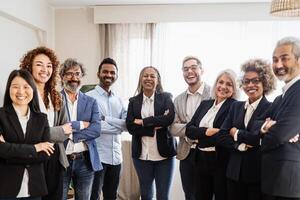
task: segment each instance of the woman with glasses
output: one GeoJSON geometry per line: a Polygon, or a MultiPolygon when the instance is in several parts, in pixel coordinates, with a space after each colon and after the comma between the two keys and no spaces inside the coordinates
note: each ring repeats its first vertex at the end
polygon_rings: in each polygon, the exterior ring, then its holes
{"type": "Polygon", "coordinates": [[[48,161],[44,164],[48,192],[48,196],[43,196],[43,200],[62,200],[63,182],[63,172],[69,165],[66,155],[63,142],[67,139],[72,130],[70,123],[67,123],[67,113],[61,97],[58,91],[56,90],[57,78],[59,62],[53,50],[46,47],[38,47],[31,50],[26,53],[21,60],[20,68],[27,70],[32,74],[37,88],[38,94],[39,105],[41,112],[47,114],[47,116],[50,128],[50,140],[55,143],[55,149],[54,153],[48,161]]]}
{"type": "Polygon", "coordinates": [[[235,73],[231,70],[225,70],[219,74],[212,89],[212,95],[213,99],[209,100],[205,100],[201,102],[190,122],[186,125],[186,136],[193,140],[198,140],[196,155],[196,177],[194,178],[195,182],[195,198],[201,200],[212,200],[214,195],[216,200],[227,200],[226,183],[226,178],[225,174],[228,157],[228,153],[226,149],[216,146],[216,138],[220,128],[228,113],[230,106],[234,102],[238,95],[238,91],[235,73]]]}
{"type": "Polygon", "coordinates": [[[173,102],[170,94],[163,91],[160,74],[156,68],[149,65],[141,70],[137,90],[138,95],[130,98],[128,108],[126,122],[129,133],[132,135],[132,153],[133,161],[139,180],[141,196],[141,200],[152,200],[154,191],[153,184],[155,179],[156,191],[156,200],[168,200],[173,176],[175,161],[174,157],[176,154],[176,142],[169,132],[169,127],[173,122],[175,115],[173,102]]]}
{"type": "Polygon", "coordinates": [[[261,200],[260,179],[260,170],[261,166],[260,161],[261,156],[260,151],[260,136],[255,134],[260,127],[257,122],[257,119],[266,112],[271,103],[267,100],[265,96],[275,89],[275,79],[270,66],[268,63],[260,59],[253,59],[255,60],[250,60],[243,64],[241,68],[242,74],[241,86],[243,90],[248,97],[247,101],[238,101],[233,104],[219,134],[220,134],[219,140],[220,144],[231,149],[227,170],[228,199],[233,200],[261,200]]]}

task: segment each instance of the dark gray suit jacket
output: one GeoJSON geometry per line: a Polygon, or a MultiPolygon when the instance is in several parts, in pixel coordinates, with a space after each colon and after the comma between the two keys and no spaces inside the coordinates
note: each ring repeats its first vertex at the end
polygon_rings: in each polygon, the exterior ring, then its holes
{"type": "Polygon", "coordinates": [[[265,117],[269,117],[276,122],[263,137],[261,149],[262,151],[262,192],[270,195],[294,198],[300,198],[300,141],[290,144],[289,139],[300,133],[300,80],[298,80],[287,90],[283,97],[281,95],[275,99],[265,117]]]}

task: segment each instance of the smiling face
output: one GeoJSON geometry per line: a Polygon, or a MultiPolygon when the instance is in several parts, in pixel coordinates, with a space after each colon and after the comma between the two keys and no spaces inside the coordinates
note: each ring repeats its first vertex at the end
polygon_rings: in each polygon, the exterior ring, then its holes
{"type": "Polygon", "coordinates": [[[46,84],[47,82],[51,77],[53,70],[52,64],[49,58],[49,57],[44,54],[40,54],[36,56],[35,56],[33,60],[32,67],[32,75],[34,79],[37,84],[46,84]]]}
{"type": "Polygon", "coordinates": [[[12,81],[9,90],[10,97],[11,99],[13,104],[17,106],[19,106],[28,105],[31,100],[32,100],[33,96],[33,90],[29,84],[22,78],[20,76],[16,76],[12,81]]]}
{"type": "Polygon", "coordinates": [[[242,88],[249,98],[249,102],[252,103],[262,97],[263,93],[263,84],[259,77],[258,73],[251,71],[247,71],[249,72],[246,72],[243,78],[242,84],[242,88]]]}
{"type": "Polygon", "coordinates": [[[283,81],[287,83],[288,82],[300,74],[300,59],[295,57],[295,56],[292,51],[292,45],[283,45],[276,48],[273,54],[273,63],[272,65],[274,74],[276,75],[278,79],[283,81]]]}
{"type": "Polygon", "coordinates": [[[100,83],[101,87],[108,91],[114,82],[116,81],[117,77],[117,68],[112,64],[103,64],[101,67],[100,73],[99,71],[98,74],[98,78],[100,79],[100,83]]]}
{"type": "Polygon", "coordinates": [[[156,87],[158,83],[158,74],[156,72],[153,68],[146,68],[143,73],[141,81],[142,87],[144,92],[146,92],[153,93],[156,89],[156,87]]]}
{"type": "Polygon", "coordinates": [[[69,91],[74,93],[77,92],[81,84],[81,80],[82,74],[81,68],[79,66],[76,66],[69,68],[64,74],[62,78],[63,84],[65,89],[69,91]]]}
{"type": "Polygon", "coordinates": [[[189,86],[195,85],[201,81],[202,70],[197,63],[198,62],[194,59],[191,59],[184,62],[182,70],[183,71],[183,75],[184,79],[189,86]]]}
{"type": "Polygon", "coordinates": [[[229,76],[225,74],[224,74],[218,78],[215,90],[215,95],[218,103],[224,100],[233,96],[234,89],[232,80],[231,80],[229,76]]]}

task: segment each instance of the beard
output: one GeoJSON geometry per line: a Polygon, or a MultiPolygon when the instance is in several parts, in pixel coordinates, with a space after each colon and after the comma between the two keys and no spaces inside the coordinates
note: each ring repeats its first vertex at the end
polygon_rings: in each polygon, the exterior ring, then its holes
{"type": "Polygon", "coordinates": [[[64,82],[64,87],[68,90],[74,92],[78,92],[81,82],[79,81],[68,81],[64,82]]]}

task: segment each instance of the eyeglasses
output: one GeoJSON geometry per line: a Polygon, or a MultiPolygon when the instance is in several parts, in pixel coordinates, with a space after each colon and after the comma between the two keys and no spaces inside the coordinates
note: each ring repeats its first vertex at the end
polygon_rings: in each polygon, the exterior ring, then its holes
{"type": "Polygon", "coordinates": [[[201,68],[197,65],[193,65],[189,66],[185,66],[182,68],[183,72],[188,72],[190,68],[192,71],[195,71],[199,68],[201,68]]]}
{"type": "Polygon", "coordinates": [[[73,76],[77,78],[81,78],[82,77],[82,73],[80,72],[67,72],[63,75],[66,76],[68,78],[72,78],[73,76]]]}
{"type": "Polygon", "coordinates": [[[259,84],[261,81],[259,78],[253,78],[251,79],[243,79],[242,82],[243,85],[247,85],[251,83],[250,82],[255,85],[259,84]]]}

